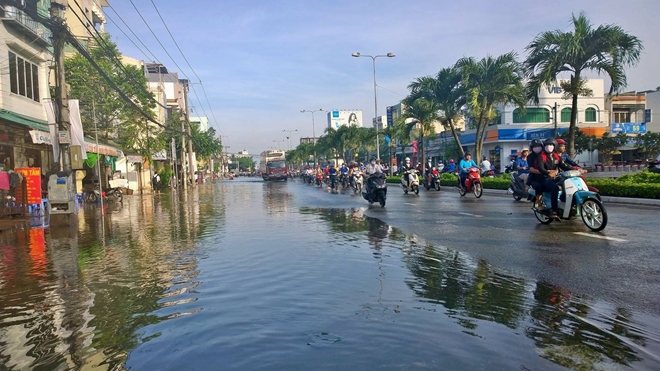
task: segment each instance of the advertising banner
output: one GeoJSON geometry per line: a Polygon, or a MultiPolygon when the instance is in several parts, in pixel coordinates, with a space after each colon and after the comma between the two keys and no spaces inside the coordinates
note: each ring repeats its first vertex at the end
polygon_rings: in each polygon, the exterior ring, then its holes
{"type": "Polygon", "coordinates": [[[645,134],[647,131],[646,127],[646,123],[612,123],[611,126],[611,133],[614,134],[624,133],[625,134],[645,134]]]}
{"type": "Polygon", "coordinates": [[[363,126],[363,118],[361,110],[334,110],[329,112],[328,113],[328,127],[336,130],[341,126],[352,126],[350,125],[361,127],[363,126]]]}
{"type": "Polygon", "coordinates": [[[15,172],[22,174],[25,180],[25,181],[20,187],[26,186],[26,195],[27,199],[23,199],[23,189],[17,189],[16,196],[17,202],[20,204],[41,204],[41,168],[16,168],[15,172]]]}
{"type": "Polygon", "coordinates": [[[29,132],[31,137],[34,144],[43,144],[52,145],[52,138],[50,134],[46,132],[38,130],[30,130],[29,132]]]}

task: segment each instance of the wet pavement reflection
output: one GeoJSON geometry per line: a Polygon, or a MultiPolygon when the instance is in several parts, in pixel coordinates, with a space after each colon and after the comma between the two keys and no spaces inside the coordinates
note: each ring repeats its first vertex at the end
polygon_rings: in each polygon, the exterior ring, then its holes
{"type": "Polygon", "coordinates": [[[594,299],[549,283],[521,278],[447,247],[434,245],[364,214],[367,205],[345,207],[323,200],[312,202],[300,196],[301,185],[237,180],[203,185],[186,194],[164,192],[155,196],[127,196],[123,205],[108,204],[104,218],[97,206],[85,206],[73,226],[53,220],[49,229],[19,228],[0,232],[0,370],[191,370],[195,369],[288,370],[386,369],[511,370],[656,370],[660,368],[660,319],[654,316],[594,299]]]}

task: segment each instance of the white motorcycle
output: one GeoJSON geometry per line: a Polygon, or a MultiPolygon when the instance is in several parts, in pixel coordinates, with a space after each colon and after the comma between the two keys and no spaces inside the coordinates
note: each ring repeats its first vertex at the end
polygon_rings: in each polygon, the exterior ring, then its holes
{"type": "Polygon", "coordinates": [[[408,192],[413,192],[418,195],[419,191],[419,179],[417,170],[412,169],[404,172],[401,178],[401,186],[404,190],[404,194],[408,194],[408,192]]]}
{"type": "Polygon", "coordinates": [[[362,172],[363,171],[357,171],[353,173],[352,186],[354,193],[357,193],[361,191],[363,187],[364,182],[364,178],[362,172]]]}

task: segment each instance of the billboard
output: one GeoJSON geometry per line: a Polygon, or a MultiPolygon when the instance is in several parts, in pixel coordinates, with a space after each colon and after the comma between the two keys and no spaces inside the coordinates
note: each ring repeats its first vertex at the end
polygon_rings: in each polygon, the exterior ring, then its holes
{"type": "Polygon", "coordinates": [[[363,127],[363,119],[361,110],[333,110],[328,112],[327,116],[328,118],[328,128],[338,129],[341,126],[345,126],[354,125],[359,127],[363,127]]]}
{"type": "Polygon", "coordinates": [[[612,123],[611,126],[611,133],[614,134],[622,133],[627,134],[644,134],[647,132],[646,127],[646,123],[612,123]]]}

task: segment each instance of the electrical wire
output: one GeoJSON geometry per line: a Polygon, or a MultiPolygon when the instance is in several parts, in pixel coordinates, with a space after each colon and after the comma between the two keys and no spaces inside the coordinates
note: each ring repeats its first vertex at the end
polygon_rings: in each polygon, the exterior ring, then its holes
{"type": "MultiPolygon", "coordinates": [[[[147,52],[152,56],[154,61],[159,62],[157,63],[162,64],[155,55],[155,54],[150,51],[149,49],[136,34],[132,29],[124,20],[109,2],[108,4],[109,6],[121,21],[135,37],[144,47],[147,52]]],[[[115,22],[115,25],[119,28],[116,24],[115,22]]]]}

